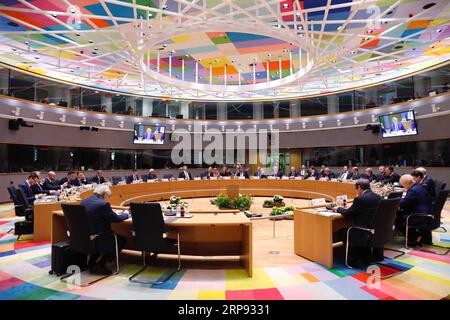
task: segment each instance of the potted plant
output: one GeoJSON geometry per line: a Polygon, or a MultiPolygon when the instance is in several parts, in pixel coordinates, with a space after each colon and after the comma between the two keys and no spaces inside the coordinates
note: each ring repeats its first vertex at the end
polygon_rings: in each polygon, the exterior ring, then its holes
{"type": "Polygon", "coordinates": [[[275,205],[274,204],[273,200],[264,200],[263,207],[266,208],[271,208],[275,205]]]}
{"type": "Polygon", "coordinates": [[[283,197],[279,195],[275,195],[273,198],[273,206],[276,207],[284,207],[285,205],[284,201],[284,197],[283,197]]]}
{"type": "Polygon", "coordinates": [[[252,197],[249,195],[240,195],[233,201],[234,203],[235,208],[238,208],[240,211],[249,210],[253,201],[252,197]]]}
{"type": "Polygon", "coordinates": [[[219,209],[233,209],[233,204],[232,200],[227,197],[226,195],[220,194],[216,197],[215,202],[215,203],[219,209]]]}

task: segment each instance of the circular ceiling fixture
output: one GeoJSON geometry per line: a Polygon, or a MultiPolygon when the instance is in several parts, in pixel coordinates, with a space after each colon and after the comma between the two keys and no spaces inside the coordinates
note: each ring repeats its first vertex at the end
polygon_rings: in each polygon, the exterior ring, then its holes
{"type": "Polygon", "coordinates": [[[245,0],[192,2],[177,0],[150,2],[146,0],[122,1],[113,0],[91,1],[80,0],[50,1],[13,0],[0,7],[0,62],[42,76],[98,89],[163,98],[212,101],[216,100],[243,101],[288,99],[342,91],[389,81],[447,62],[450,57],[449,0],[431,1],[426,0],[386,2],[372,0],[356,1],[301,0],[297,1],[263,1],[257,2],[245,0]]]}

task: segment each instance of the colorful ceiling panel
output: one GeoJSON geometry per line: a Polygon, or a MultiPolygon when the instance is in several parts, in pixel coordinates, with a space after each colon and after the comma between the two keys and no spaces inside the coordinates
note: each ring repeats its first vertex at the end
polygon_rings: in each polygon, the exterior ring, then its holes
{"type": "Polygon", "coordinates": [[[47,77],[102,89],[149,96],[199,100],[273,100],[315,95],[354,88],[392,80],[448,61],[450,57],[450,2],[446,0],[437,1],[421,0],[284,0],[260,1],[238,0],[199,0],[195,1],[175,0],[0,0],[0,62],[47,77]]]}

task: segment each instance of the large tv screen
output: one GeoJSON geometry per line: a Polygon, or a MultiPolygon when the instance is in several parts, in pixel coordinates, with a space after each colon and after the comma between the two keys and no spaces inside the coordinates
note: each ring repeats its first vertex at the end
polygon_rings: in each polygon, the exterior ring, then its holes
{"type": "Polygon", "coordinates": [[[165,130],[165,126],[145,125],[134,125],[134,144],[164,144],[165,136],[164,137],[165,130]]]}
{"type": "Polygon", "coordinates": [[[379,117],[380,125],[380,130],[382,134],[383,138],[405,136],[414,135],[418,134],[414,111],[410,110],[408,111],[402,112],[384,115],[379,117]]]}

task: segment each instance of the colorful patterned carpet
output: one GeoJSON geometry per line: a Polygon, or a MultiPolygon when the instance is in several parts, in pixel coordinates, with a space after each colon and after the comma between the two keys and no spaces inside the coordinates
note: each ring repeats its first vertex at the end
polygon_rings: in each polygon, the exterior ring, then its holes
{"type": "MultiPolygon", "coordinates": [[[[88,287],[80,288],[60,282],[57,276],[48,274],[51,264],[50,243],[34,243],[31,237],[24,237],[18,242],[12,232],[8,233],[18,219],[14,216],[11,205],[0,205],[0,300],[47,299],[171,299],[183,300],[202,299],[225,299],[229,300],[252,299],[272,300],[277,299],[362,299],[366,300],[387,299],[450,299],[450,255],[443,256],[414,250],[395,260],[385,260],[386,263],[405,272],[375,284],[361,270],[347,269],[340,261],[334,269],[328,269],[304,259],[299,263],[255,268],[253,278],[248,278],[243,269],[210,269],[206,270],[192,269],[183,269],[163,285],[152,286],[128,282],[128,277],[140,267],[136,264],[121,264],[121,272],[116,276],[108,278],[88,287]]],[[[450,233],[434,233],[435,240],[439,238],[439,244],[450,246],[450,233]]],[[[169,269],[151,268],[145,276],[162,277],[169,269]]],[[[450,229],[449,203],[442,222],[450,229]]],[[[382,267],[382,273],[386,274],[393,271],[390,267],[382,267]]]]}

